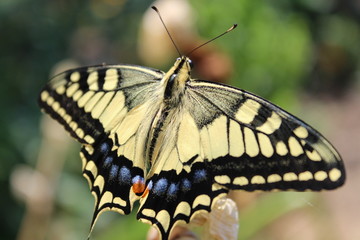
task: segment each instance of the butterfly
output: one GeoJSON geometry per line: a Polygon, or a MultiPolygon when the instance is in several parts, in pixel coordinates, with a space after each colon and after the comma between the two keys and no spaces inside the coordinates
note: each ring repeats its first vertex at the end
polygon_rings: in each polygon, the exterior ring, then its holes
{"type": "Polygon", "coordinates": [[[177,59],[169,71],[165,72],[147,67],[123,64],[115,65],[101,65],[72,69],[55,76],[42,90],[39,97],[39,104],[43,110],[65,127],[72,137],[82,144],[81,153],[83,175],[88,180],[91,191],[95,198],[95,208],[91,226],[92,230],[100,214],[105,211],[114,211],[128,215],[132,210],[135,201],[140,201],[137,217],[140,221],[151,224],[159,230],[162,239],[168,239],[172,229],[178,224],[187,223],[200,212],[209,212],[216,201],[227,194],[230,190],[293,190],[297,191],[331,189],[341,186],[345,180],[345,171],[343,161],[335,149],[322,135],[307,124],[279,107],[262,98],[243,90],[222,84],[191,78],[192,61],[187,57],[183,56],[177,59]]]}

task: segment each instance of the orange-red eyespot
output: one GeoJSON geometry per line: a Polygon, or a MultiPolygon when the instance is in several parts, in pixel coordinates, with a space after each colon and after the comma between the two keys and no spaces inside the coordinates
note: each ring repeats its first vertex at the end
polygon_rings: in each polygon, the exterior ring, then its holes
{"type": "Polygon", "coordinates": [[[132,180],[132,189],[134,193],[138,195],[142,195],[144,193],[146,186],[144,180],[145,179],[139,176],[135,176],[132,180]]]}

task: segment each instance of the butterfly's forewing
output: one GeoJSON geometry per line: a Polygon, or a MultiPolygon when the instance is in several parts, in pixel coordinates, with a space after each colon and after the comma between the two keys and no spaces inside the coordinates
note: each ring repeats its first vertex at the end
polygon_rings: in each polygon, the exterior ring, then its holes
{"type": "Polygon", "coordinates": [[[193,113],[193,117],[199,128],[203,150],[203,157],[209,164],[215,183],[225,186],[230,189],[258,190],[287,189],[300,190],[310,190],[333,189],[342,185],[345,179],[345,173],[343,163],[338,153],[324,137],[310,126],[278,107],[261,98],[247,92],[226,86],[202,81],[193,81],[189,83],[191,100],[200,104],[189,104],[190,113],[196,112],[200,105],[207,106],[213,109],[214,113],[212,118],[197,119],[193,113]],[[210,145],[204,143],[210,141],[210,145]]]}
{"type": "Polygon", "coordinates": [[[148,100],[150,89],[155,89],[164,74],[161,71],[148,68],[129,65],[113,65],[103,66],[86,67],[70,70],[55,76],[45,87],[41,92],[39,102],[41,108],[51,116],[62,124],[71,135],[81,143],[86,144],[93,144],[99,136],[109,133],[125,116],[131,109],[143,103],[148,100]]]}
{"type": "MultiPolygon", "coordinates": [[[[42,109],[64,126],[67,131],[83,145],[80,153],[83,164],[83,173],[89,183],[92,192],[95,198],[94,224],[99,214],[106,210],[113,210],[125,214],[129,214],[136,197],[130,190],[134,183],[144,181],[143,163],[139,163],[135,167],[133,160],[126,158],[127,154],[118,152],[117,131],[120,125],[123,134],[132,135],[137,134],[126,126],[121,125],[124,121],[129,122],[139,111],[133,109],[148,100],[153,90],[159,85],[163,72],[147,68],[128,65],[103,66],[85,67],[67,71],[56,76],[45,87],[40,93],[39,103],[42,109]]],[[[132,144],[123,143],[129,149],[133,149],[132,144]]],[[[135,127],[137,122],[132,121],[135,127]]]]}

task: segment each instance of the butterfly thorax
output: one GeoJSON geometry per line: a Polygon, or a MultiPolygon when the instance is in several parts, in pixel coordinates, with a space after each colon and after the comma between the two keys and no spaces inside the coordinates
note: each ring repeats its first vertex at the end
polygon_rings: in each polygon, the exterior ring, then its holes
{"type": "Polygon", "coordinates": [[[181,118],[177,117],[181,111],[182,102],[185,91],[185,83],[190,80],[191,60],[185,56],[177,59],[174,65],[164,76],[160,85],[161,91],[160,98],[149,108],[152,108],[150,115],[153,116],[147,132],[147,139],[144,150],[144,155],[148,173],[154,164],[163,154],[164,145],[168,146],[172,144],[172,140],[168,137],[175,135],[172,133],[177,127],[181,118]]]}
{"type": "Polygon", "coordinates": [[[163,94],[163,103],[168,107],[172,108],[177,106],[180,102],[185,90],[185,83],[190,80],[191,61],[188,57],[182,57],[177,59],[173,67],[167,72],[162,80],[163,94]]]}

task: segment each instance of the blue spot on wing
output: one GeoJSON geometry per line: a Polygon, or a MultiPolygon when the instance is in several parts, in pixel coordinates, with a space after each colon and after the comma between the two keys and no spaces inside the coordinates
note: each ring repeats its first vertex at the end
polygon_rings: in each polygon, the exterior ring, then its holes
{"type": "Polygon", "coordinates": [[[167,199],[172,199],[176,198],[179,188],[179,184],[171,183],[168,189],[167,194],[167,199]]]}
{"type": "Polygon", "coordinates": [[[207,177],[206,170],[202,169],[200,170],[196,170],[193,177],[194,183],[198,183],[207,179],[207,177]]]}
{"type": "Polygon", "coordinates": [[[130,169],[124,166],[122,167],[121,168],[119,174],[119,182],[121,183],[130,184],[131,182],[131,174],[130,169]]]}
{"type": "Polygon", "coordinates": [[[104,168],[107,168],[111,166],[109,165],[111,165],[113,161],[113,157],[111,156],[107,156],[104,161],[104,168]]]}
{"type": "Polygon", "coordinates": [[[153,192],[157,195],[161,195],[165,193],[167,189],[168,185],[168,183],[167,179],[163,178],[159,179],[154,185],[153,192]]]}
{"type": "Polygon", "coordinates": [[[103,154],[107,154],[105,153],[109,152],[110,148],[109,144],[105,142],[101,144],[100,146],[100,150],[103,154]]]}
{"type": "Polygon", "coordinates": [[[191,182],[186,178],[184,178],[181,183],[181,191],[186,192],[190,190],[191,188],[191,182]]]}
{"type": "Polygon", "coordinates": [[[112,180],[118,175],[119,170],[119,166],[118,165],[115,165],[111,166],[111,168],[109,174],[109,179],[112,180]]]}

